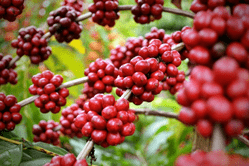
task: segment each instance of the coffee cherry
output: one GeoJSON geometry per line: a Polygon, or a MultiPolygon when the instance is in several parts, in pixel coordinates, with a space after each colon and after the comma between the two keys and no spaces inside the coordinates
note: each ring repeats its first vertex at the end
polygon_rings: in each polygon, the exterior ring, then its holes
{"type": "Polygon", "coordinates": [[[149,3],[145,1],[136,1],[137,5],[132,7],[131,11],[134,16],[135,23],[136,22],[142,24],[146,24],[152,22],[150,21],[158,20],[162,17],[162,13],[163,7],[164,2],[162,1],[150,1],[149,3]]]}
{"type": "Polygon", "coordinates": [[[91,137],[93,140],[95,142],[99,144],[100,144],[105,140],[107,136],[107,132],[104,130],[94,130],[91,135],[91,137]]]}
{"type": "Polygon", "coordinates": [[[57,41],[61,43],[65,41],[65,42],[69,43],[74,39],[78,39],[80,38],[80,34],[82,30],[82,26],[80,22],[76,22],[75,19],[81,14],[73,8],[69,6],[63,6],[54,11],[50,12],[48,19],[47,17],[47,22],[49,26],[49,30],[51,34],[54,34],[57,41]],[[59,23],[61,26],[58,28],[59,23]]]}
{"type": "Polygon", "coordinates": [[[44,61],[45,60],[50,56],[51,52],[51,48],[47,46],[47,42],[45,38],[44,40],[42,37],[44,34],[45,33],[41,30],[33,26],[28,26],[30,27],[20,29],[18,39],[13,40],[12,43],[12,47],[17,48],[17,50],[16,52],[18,56],[21,56],[26,55],[30,57],[31,63],[35,64],[39,64],[39,63],[44,61]]]}
{"type": "Polygon", "coordinates": [[[100,130],[104,130],[106,127],[106,122],[104,118],[102,116],[96,115],[97,116],[93,116],[91,120],[92,123],[94,128],[100,130]]]}
{"type": "Polygon", "coordinates": [[[195,124],[197,119],[195,113],[191,110],[187,108],[182,108],[181,113],[180,111],[179,117],[178,117],[181,122],[187,125],[191,125],[195,124]]]}
{"type": "Polygon", "coordinates": [[[100,25],[104,26],[108,25],[109,27],[113,27],[115,24],[115,20],[119,18],[118,7],[118,1],[116,0],[111,1],[113,0],[101,1],[103,0],[95,2],[88,7],[88,9],[92,14],[92,20],[100,25]]]}
{"type": "Polygon", "coordinates": [[[0,52],[0,85],[3,85],[9,83],[15,85],[17,82],[17,75],[16,71],[12,70],[17,66],[14,64],[9,68],[9,64],[12,59],[13,58],[9,55],[3,56],[2,52],[1,54],[0,52]]]}
{"type": "Polygon", "coordinates": [[[77,104],[74,104],[69,107],[65,108],[67,109],[62,110],[62,116],[60,119],[60,123],[62,127],[61,127],[60,131],[65,135],[67,135],[72,138],[75,136],[76,136],[81,139],[82,135],[80,128],[82,128],[87,121],[87,116],[85,112],[83,112],[83,110],[79,108],[77,104]]]}
{"type": "Polygon", "coordinates": [[[21,14],[23,9],[24,9],[24,0],[11,0],[13,1],[7,0],[3,0],[5,1],[1,1],[0,8],[0,19],[2,18],[7,20],[11,22],[15,21],[17,16],[21,14]]]}
{"type": "Polygon", "coordinates": [[[249,162],[243,156],[232,154],[226,154],[225,152],[218,150],[220,151],[203,152],[205,151],[196,150],[198,151],[193,152],[190,154],[181,155],[175,162],[175,165],[178,166],[184,166],[185,164],[190,165],[195,165],[197,166],[206,164],[207,165],[215,165],[216,163],[219,165],[233,165],[237,163],[241,163],[246,165],[249,162]]]}
{"type": "Polygon", "coordinates": [[[86,163],[86,159],[78,160],[76,158],[74,155],[75,154],[71,154],[69,153],[64,156],[55,156],[51,159],[50,163],[45,164],[44,166],[60,165],[63,166],[69,165],[72,166],[88,166],[87,161],[86,163]]]}
{"type": "Polygon", "coordinates": [[[206,120],[199,120],[197,123],[197,130],[202,136],[206,137],[210,137],[212,135],[213,127],[212,123],[210,121],[206,120]]]}
{"type": "Polygon", "coordinates": [[[62,76],[58,75],[54,75],[51,71],[45,70],[47,71],[44,71],[40,74],[35,75],[32,77],[32,81],[34,84],[29,87],[29,92],[34,95],[39,94],[37,95],[41,95],[34,102],[36,106],[40,108],[41,113],[46,113],[50,111],[55,114],[59,112],[60,111],[60,107],[65,105],[66,104],[66,100],[65,98],[69,95],[69,91],[65,88],[60,89],[57,93],[55,89],[61,85],[63,80],[62,76]]]}
{"type": "Polygon", "coordinates": [[[54,145],[58,145],[60,143],[59,138],[59,131],[54,131],[54,129],[60,124],[56,122],[55,122],[52,120],[51,120],[47,122],[43,120],[41,121],[40,121],[38,125],[33,125],[33,129],[32,132],[34,135],[35,136],[33,140],[35,142],[41,141],[46,143],[50,143],[54,145]]]}

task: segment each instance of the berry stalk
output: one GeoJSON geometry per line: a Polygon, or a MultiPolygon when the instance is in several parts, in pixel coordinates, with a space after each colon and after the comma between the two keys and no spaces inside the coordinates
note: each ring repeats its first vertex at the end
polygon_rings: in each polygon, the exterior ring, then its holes
{"type": "Polygon", "coordinates": [[[91,14],[93,13],[90,12],[86,13],[82,15],[81,15],[78,17],[77,17],[75,21],[82,21],[91,17],[93,15],[91,14]]]}
{"type": "Polygon", "coordinates": [[[241,133],[244,134],[249,134],[249,130],[245,130],[241,133]]]}
{"type": "Polygon", "coordinates": [[[222,129],[221,125],[216,123],[214,127],[212,141],[212,151],[221,150],[225,151],[226,144],[225,143],[226,139],[222,129]]]}
{"type": "Polygon", "coordinates": [[[127,10],[131,10],[133,6],[134,5],[121,5],[123,6],[118,6],[118,10],[123,11],[127,10]]]}
{"type": "Polygon", "coordinates": [[[124,99],[128,100],[128,99],[132,93],[130,89],[127,89],[119,99],[125,98],[124,99]]]}
{"type": "Polygon", "coordinates": [[[13,66],[17,60],[18,61],[21,57],[19,56],[17,56],[11,60],[9,64],[8,68],[11,68],[12,64],[13,66]]]}
{"type": "Polygon", "coordinates": [[[91,151],[94,145],[94,143],[91,139],[89,140],[88,141],[80,153],[77,157],[77,160],[85,159],[91,151]]]}
{"type": "Polygon", "coordinates": [[[158,116],[163,117],[172,118],[178,120],[178,115],[174,113],[170,112],[166,112],[160,111],[152,110],[145,108],[143,109],[138,109],[134,110],[135,112],[135,114],[143,114],[147,116],[148,115],[158,116]]]}
{"type": "Polygon", "coordinates": [[[195,14],[191,12],[180,10],[182,9],[174,9],[166,7],[163,7],[163,12],[171,13],[183,16],[191,18],[194,18],[195,14]]]}
{"type": "Polygon", "coordinates": [[[243,142],[248,148],[249,146],[249,140],[244,137],[245,136],[240,135],[236,137],[239,141],[243,142]]]}
{"type": "MultiPolygon", "coordinates": [[[[84,83],[88,81],[88,77],[81,77],[83,78],[76,79],[65,83],[58,87],[57,90],[64,88],[66,88],[77,85],[84,83]]],[[[17,103],[22,107],[31,103],[35,101],[35,98],[36,100],[39,96],[40,95],[36,95],[31,97],[30,97],[19,102],[17,103]]]]}
{"type": "MultiPolygon", "coordinates": [[[[190,18],[194,18],[194,16],[195,14],[191,12],[180,10],[182,9],[176,9],[165,7],[163,7],[163,12],[175,14],[188,17],[190,18]]],[[[123,6],[119,6],[118,8],[120,11],[131,10],[133,6],[134,5],[121,5],[123,6]]]]}

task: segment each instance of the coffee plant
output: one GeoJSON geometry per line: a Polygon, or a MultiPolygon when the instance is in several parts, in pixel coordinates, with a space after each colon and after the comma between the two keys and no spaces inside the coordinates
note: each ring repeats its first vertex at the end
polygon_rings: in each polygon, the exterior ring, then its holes
{"type": "Polygon", "coordinates": [[[192,1],[134,0],[78,0],[46,1],[2,0],[0,4],[0,32],[2,36],[0,44],[0,161],[0,166],[49,166],[128,165],[152,165],[199,166],[203,165],[216,166],[236,166],[249,165],[249,16],[249,0],[196,0],[192,1]]]}

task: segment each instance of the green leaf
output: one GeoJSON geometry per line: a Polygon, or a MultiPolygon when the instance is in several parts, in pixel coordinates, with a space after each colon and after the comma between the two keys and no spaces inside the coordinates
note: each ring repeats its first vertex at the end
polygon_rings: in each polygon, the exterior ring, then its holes
{"type": "Polygon", "coordinates": [[[47,163],[51,161],[52,158],[53,157],[45,153],[32,149],[26,149],[23,151],[23,155],[22,160],[20,166],[42,166],[47,163]]]}
{"type": "MultiPolygon", "coordinates": [[[[65,48],[61,46],[52,46],[53,56],[56,56],[60,62],[61,63],[71,70],[75,75],[78,79],[79,78],[84,76],[84,66],[79,58],[68,49],[65,48]]],[[[45,63],[46,65],[46,62],[45,63]]]]}
{"type": "Polygon", "coordinates": [[[45,164],[50,162],[51,160],[51,158],[37,158],[39,159],[24,162],[21,163],[20,166],[43,166],[45,164]]]}
{"type": "Polygon", "coordinates": [[[147,155],[150,156],[156,153],[156,152],[162,144],[165,144],[167,139],[171,136],[173,132],[162,132],[157,135],[155,137],[150,143],[147,148],[148,149],[147,151],[147,155]]]}
{"type": "Polygon", "coordinates": [[[15,138],[18,136],[12,132],[2,131],[0,131],[0,135],[4,137],[12,139],[10,138],[15,138]]]}
{"type": "Polygon", "coordinates": [[[235,150],[235,153],[237,153],[246,157],[249,157],[249,148],[242,148],[244,149],[235,150]]]}
{"type": "Polygon", "coordinates": [[[55,153],[59,155],[64,155],[68,153],[66,150],[52,145],[50,144],[45,143],[41,142],[37,142],[32,144],[35,146],[38,146],[45,149],[55,153]]]}
{"type": "Polygon", "coordinates": [[[0,165],[3,166],[18,166],[20,163],[22,156],[22,151],[23,147],[22,144],[18,145],[14,144],[4,141],[0,141],[0,165]]]}
{"type": "MultiPolygon", "coordinates": [[[[147,137],[148,138],[154,135],[161,127],[166,125],[168,124],[168,120],[166,119],[161,119],[163,120],[157,121],[153,123],[149,126],[147,128],[145,132],[144,133],[144,137],[147,137]]],[[[159,120],[159,118],[157,119],[159,120]]]]}

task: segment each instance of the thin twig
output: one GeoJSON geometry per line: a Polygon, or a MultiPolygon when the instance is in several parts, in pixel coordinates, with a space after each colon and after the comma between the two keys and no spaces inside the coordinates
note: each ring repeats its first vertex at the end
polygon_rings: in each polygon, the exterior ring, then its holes
{"type": "Polygon", "coordinates": [[[93,13],[89,12],[87,13],[86,13],[82,15],[81,15],[74,20],[77,22],[82,21],[91,17],[93,15],[91,14],[93,13]]]}
{"type": "Polygon", "coordinates": [[[134,5],[121,5],[123,6],[118,6],[118,10],[122,11],[123,10],[131,10],[133,6],[134,5]]]}
{"type": "Polygon", "coordinates": [[[88,77],[81,77],[83,78],[76,79],[65,83],[59,86],[57,89],[66,88],[77,85],[84,83],[88,81],[88,77]]]}
{"type": "MultiPolygon", "coordinates": [[[[83,78],[76,79],[65,83],[58,87],[56,90],[58,90],[62,88],[66,88],[77,85],[84,83],[88,81],[88,77],[81,77],[83,78]]],[[[38,95],[34,95],[36,96],[32,96],[17,103],[18,104],[22,107],[31,103],[35,101],[35,99],[36,99],[40,96],[38,95]]]]}
{"type": "Polygon", "coordinates": [[[88,141],[80,153],[77,157],[77,160],[81,160],[86,158],[91,151],[94,145],[94,143],[91,139],[89,140],[88,141]]]}
{"type": "MultiPolygon", "coordinates": [[[[51,38],[49,37],[52,37],[52,34],[49,32],[48,32],[41,37],[48,40],[47,41],[51,38]]],[[[57,31],[61,26],[58,22],[57,24],[52,25],[54,26],[57,31]]]]}
{"type": "Polygon", "coordinates": [[[16,104],[18,104],[22,107],[27,105],[35,101],[39,96],[40,95],[34,95],[36,96],[32,96],[21,101],[16,104]]]}
{"type": "Polygon", "coordinates": [[[170,112],[166,112],[154,110],[151,110],[147,108],[143,108],[145,109],[137,109],[133,110],[135,111],[135,114],[141,114],[150,115],[163,117],[172,118],[178,120],[178,114],[177,114],[170,112]]]}
{"type": "Polygon", "coordinates": [[[16,62],[21,58],[21,56],[17,56],[13,58],[10,62],[8,68],[12,68],[10,67],[13,66],[15,63],[16,62]]]}
{"type": "Polygon", "coordinates": [[[190,18],[194,18],[195,14],[187,11],[184,11],[180,9],[176,9],[165,7],[163,7],[163,12],[164,12],[180,15],[185,16],[190,18]]]}
{"type": "MultiPolygon", "coordinates": [[[[164,12],[180,15],[185,16],[190,18],[194,18],[195,14],[191,12],[186,11],[179,9],[164,7],[163,8],[163,12],[164,12]]],[[[133,6],[134,5],[121,5],[123,6],[118,6],[118,10],[122,11],[123,10],[131,10],[133,6]]]]}
{"type": "Polygon", "coordinates": [[[248,147],[249,147],[249,140],[243,136],[241,135],[237,136],[236,138],[242,142],[248,147]]]}
{"type": "MultiPolygon", "coordinates": [[[[59,155],[55,153],[45,149],[38,146],[31,146],[27,148],[31,148],[36,150],[47,154],[51,156],[57,156],[59,155]]],[[[5,137],[0,136],[0,140],[1,139],[8,142],[19,145],[22,144],[23,144],[23,147],[25,147],[25,144],[23,142],[15,141],[16,140],[9,139],[5,137]]]]}
{"type": "Polygon", "coordinates": [[[185,47],[185,45],[182,41],[181,43],[179,43],[171,47],[171,50],[175,50],[179,52],[180,51],[185,47]]]}
{"type": "Polygon", "coordinates": [[[247,135],[249,135],[249,130],[244,130],[242,133],[242,134],[247,135]]]}
{"type": "Polygon", "coordinates": [[[226,144],[225,143],[226,137],[225,139],[225,134],[223,132],[222,128],[220,124],[216,123],[214,127],[212,141],[212,151],[218,150],[222,150],[225,151],[226,144]]]}
{"type": "Polygon", "coordinates": [[[50,32],[48,32],[42,36],[42,38],[47,39],[53,36],[52,35],[50,32]]]}
{"type": "Polygon", "coordinates": [[[119,99],[125,98],[124,99],[128,100],[128,99],[132,93],[130,89],[127,89],[119,99]]]}

